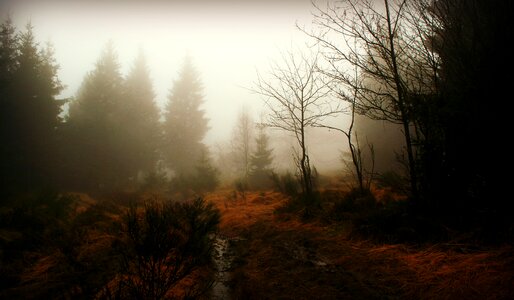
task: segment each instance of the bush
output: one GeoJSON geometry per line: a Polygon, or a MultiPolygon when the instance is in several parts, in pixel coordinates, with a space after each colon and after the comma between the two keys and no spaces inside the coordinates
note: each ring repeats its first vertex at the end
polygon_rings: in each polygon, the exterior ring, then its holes
{"type": "Polygon", "coordinates": [[[190,194],[188,193],[192,191],[193,191],[193,176],[178,175],[174,177],[173,177],[170,182],[170,191],[173,193],[180,193],[184,195],[190,194]]]}
{"type": "Polygon", "coordinates": [[[3,243],[0,236],[0,247],[2,254],[0,278],[0,299],[52,299],[91,298],[117,271],[115,255],[112,251],[112,244],[118,235],[106,233],[117,231],[110,224],[115,224],[103,209],[93,205],[79,209],[79,197],[60,194],[53,191],[48,191],[38,194],[19,195],[11,205],[3,211],[6,215],[0,213],[0,232],[17,233],[3,243]]]}
{"type": "Polygon", "coordinates": [[[449,233],[443,224],[435,220],[422,215],[415,212],[408,201],[395,201],[376,208],[365,213],[355,214],[352,220],[353,224],[353,234],[375,240],[382,243],[407,243],[420,244],[418,243],[449,241],[449,233]]]}
{"type": "Polygon", "coordinates": [[[174,177],[171,181],[171,192],[178,192],[184,194],[182,195],[186,195],[192,192],[198,192],[196,193],[209,192],[215,190],[219,185],[219,171],[210,165],[205,165],[207,166],[198,167],[193,174],[188,175],[180,174],[174,177]]]}
{"type": "Polygon", "coordinates": [[[51,190],[35,194],[18,195],[6,202],[5,206],[0,208],[0,230],[2,229],[19,232],[22,238],[13,243],[7,243],[4,248],[5,253],[20,254],[26,250],[35,249],[50,241],[57,231],[67,222],[71,209],[71,204],[74,199],[72,196],[61,194],[51,190]],[[9,248],[14,247],[14,249],[9,248]]]}
{"type": "Polygon", "coordinates": [[[408,180],[397,173],[393,171],[389,171],[379,174],[375,180],[377,187],[382,188],[390,188],[392,192],[404,194],[408,194],[408,180]]]}
{"type": "Polygon", "coordinates": [[[249,188],[248,181],[243,178],[240,178],[236,180],[235,179],[234,184],[236,194],[236,198],[238,194],[243,200],[244,201],[246,201],[246,192],[247,192],[249,188]]]}
{"type": "Polygon", "coordinates": [[[334,207],[334,212],[337,216],[342,213],[360,213],[371,212],[377,208],[377,202],[374,196],[370,190],[362,190],[358,188],[354,188],[342,197],[343,198],[337,202],[334,207]]]}
{"type": "Polygon", "coordinates": [[[203,199],[199,198],[195,200],[182,203],[168,202],[163,204],[154,202],[145,204],[144,209],[131,208],[126,217],[125,228],[126,239],[121,248],[122,256],[122,268],[119,283],[110,293],[114,295],[116,289],[129,298],[138,299],[163,299],[169,291],[197,268],[210,262],[210,258],[213,240],[213,234],[217,229],[220,217],[219,211],[210,203],[206,203],[203,199]]]}
{"type": "Polygon", "coordinates": [[[300,193],[300,185],[296,177],[292,173],[288,172],[284,173],[285,174],[280,175],[274,172],[271,172],[271,179],[273,183],[275,190],[284,194],[291,197],[297,197],[300,193]]]}
{"type": "Polygon", "coordinates": [[[141,189],[143,190],[147,190],[158,189],[166,186],[167,185],[169,180],[164,172],[156,170],[157,171],[152,171],[146,174],[143,178],[143,180],[141,185],[141,189]]]}
{"type": "Polygon", "coordinates": [[[252,189],[257,190],[263,190],[268,189],[273,187],[274,183],[272,179],[274,174],[275,175],[276,175],[273,171],[269,170],[257,170],[259,171],[254,171],[250,174],[249,179],[249,185],[252,189]]]}
{"type": "MultiPolygon", "coordinates": [[[[289,200],[286,205],[278,210],[280,212],[298,212],[303,219],[308,219],[314,216],[321,207],[320,202],[320,194],[316,189],[309,195],[303,193],[298,178],[289,172],[279,175],[276,173],[272,172],[271,179],[275,185],[275,190],[289,197],[289,200]]],[[[313,177],[313,183],[316,182],[316,177],[313,177]]],[[[314,183],[314,188],[317,186],[314,183]]]]}
{"type": "Polygon", "coordinates": [[[193,183],[192,188],[197,192],[207,192],[215,190],[219,184],[219,175],[220,173],[218,169],[214,167],[208,154],[206,151],[202,151],[202,154],[195,167],[195,176],[193,176],[193,183]]]}

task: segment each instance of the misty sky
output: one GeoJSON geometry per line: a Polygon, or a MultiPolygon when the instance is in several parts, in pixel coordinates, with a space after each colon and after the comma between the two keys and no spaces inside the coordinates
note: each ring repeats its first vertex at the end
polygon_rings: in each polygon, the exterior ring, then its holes
{"type": "MultiPolygon", "coordinates": [[[[146,54],[158,105],[162,108],[185,56],[191,56],[204,84],[204,108],[210,121],[210,129],[204,142],[211,145],[226,142],[230,137],[238,113],[245,105],[253,114],[258,122],[264,107],[261,97],[247,90],[255,82],[257,70],[265,75],[272,60],[280,62],[282,52],[303,47],[307,42],[305,35],[296,29],[296,24],[308,27],[311,23],[311,0],[213,1],[202,0],[198,1],[177,0],[129,1],[109,0],[105,1],[23,0],[0,0],[0,9],[3,19],[9,12],[18,30],[23,29],[29,20],[33,24],[37,41],[43,44],[50,40],[55,48],[55,57],[60,66],[59,77],[65,87],[60,97],[71,97],[75,95],[86,73],[94,69],[95,63],[107,42],[113,40],[117,50],[124,75],[128,72],[141,46],[146,54]]],[[[339,135],[324,135],[312,137],[313,146],[311,150],[313,162],[333,167],[339,160],[341,147],[333,145],[344,141],[339,135]],[[331,154],[315,155],[324,151],[331,148],[331,154]]],[[[291,142],[285,141],[283,146],[276,145],[286,151],[281,156],[288,158],[291,142]]]]}
{"type": "Polygon", "coordinates": [[[82,1],[10,1],[0,0],[3,17],[9,12],[18,29],[23,29],[29,20],[34,24],[36,39],[42,43],[50,40],[55,46],[55,57],[60,66],[60,79],[66,87],[61,96],[66,97],[74,96],[86,73],[94,68],[94,64],[108,40],[112,39],[116,46],[124,74],[128,71],[140,47],[145,51],[159,106],[163,105],[185,55],[191,55],[204,83],[205,105],[212,129],[207,138],[207,143],[228,137],[237,112],[245,104],[258,116],[262,106],[258,96],[253,95],[243,88],[252,86],[257,69],[265,71],[271,59],[277,58],[280,51],[287,51],[292,45],[304,45],[303,35],[296,30],[295,23],[305,24],[310,23],[310,0],[282,1],[82,1]]]}

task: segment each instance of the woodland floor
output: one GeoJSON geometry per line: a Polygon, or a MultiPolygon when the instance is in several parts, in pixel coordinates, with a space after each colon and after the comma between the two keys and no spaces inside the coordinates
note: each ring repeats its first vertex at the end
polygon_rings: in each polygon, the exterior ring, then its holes
{"type": "Polygon", "coordinates": [[[316,221],[302,222],[296,215],[276,212],[286,201],[281,194],[273,192],[247,193],[246,198],[231,191],[219,191],[206,196],[206,200],[213,201],[222,213],[220,233],[223,238],[229,241],[231,257],[230,296],[226,299],[514,299],[514,250],[510,245],[482,248],[451,244],[410,245],[402,244],[381,244],[360,238],[352,238],[348,226],[343,223],[327,223],[316,221]]]}

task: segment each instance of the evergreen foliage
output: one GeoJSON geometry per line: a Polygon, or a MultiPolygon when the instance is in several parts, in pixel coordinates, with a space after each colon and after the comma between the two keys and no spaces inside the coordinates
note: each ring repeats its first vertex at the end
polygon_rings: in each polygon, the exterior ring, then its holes
{"type": "Polygon", "coordinates": [[[176,175],[188,175],[192,174],[205,146],[202,142],[208,129],[208,120],[205,116],[205,112],[201,107],[204,101],[202,93],[203,88],[197,72],[192,63],[191,58],[186,57],[181,70],[179,77],[174,83],[169,95],[165,113],[164,130],[164,143],[163,152],[164,158],[170,168],[175,171],[176,175]]]}
{"type": "Polygon", "coordinates": [[[265,188],[271,186],[271,181],[270,177],[272,172],[272,167],[271,167],[273,160],[272,154],[272,150],[269,145],[269,136],[267,135],[263,126],[260,126],[258,136],[255,138],[256,146],[255,150],[251,156],[250,162],[251,164],[250,176],[250,180],[252,187],[259,188],[265,188]]]}
{"type": "Polygon", "coordinates": [[[15,28],[8,18],[1,26],[0,65],[1,71],[0,87],[1,135],[0,139],[2,143],[0,156],[2,184],[10,189],[20,189],[24,190],[42,186],[52,183],[53,168],[55,164],[55,151],[57,147],[57,133],[56,129],[60,122],[59,115],[62,103],[55,98],[63,88],[57,76],[58,66],[53,57],[53,49],[49,43],[44,49],[36,42],[32,25],[27,23],[26,29],[18,35],[15,34],[15,28]]]}
{"type": "Polygon", "coordinates": [[[70,177],[72,186],[90,189],[98,189],[108,184],[118,185],[127,180],[128,168],[124,161],[123,156],[125,152],[123,140],[125,136],[121,131],[120,110],[122,106],[123,86],[123,79],[120,71],[120,67],[113,43],[108,43],[96,64],[95,69],[87,74],[78,93],[77,97],[70,105],[68,118],[65,125],[67,146],[67,157],[66,172],[70,177]]]}
{"type": "Polygon", "coordinates": [[[207,150],[203,150],[200,155],[200,157],[195,167],[196,175],[194,179],[193,186],[197,191],[214,191],[219,184],[219,172],[212,164],[209,154],[207,150]]]}
{"type": "Polygon", "coordinates": [[[158,149],[161,137],[161,125],[159,121],[159,112],[155,102],[155,95],[149,73],[144,54],[141,50],[134,62],[133,66],[124,83],[123,98],[123,103],[120,113],[122,134],[125,138],[124,154],[126,164],[131,167],[130,174],[135,177],[139,173],[148,174],[155,170],[158,157],[158,149]]]}

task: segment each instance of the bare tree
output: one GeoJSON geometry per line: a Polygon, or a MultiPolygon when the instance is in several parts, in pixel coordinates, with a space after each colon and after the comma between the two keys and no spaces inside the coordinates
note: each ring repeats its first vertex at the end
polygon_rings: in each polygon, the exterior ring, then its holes
{"type": "Polygon", "coordinates": [[[233,155],[233,159],[237,167],[239,175],[240,175],[242,180],[246,183],[250,174],[251,162],[251,145],[253,133],[254,122],[246,107],[243,107],[239,113],[236,122],[232,135],[232,142],[231,140],[233,155]]]}
{"type": "Polygon", "coordinates": [[[299,152],[295,152],[294,158],[297,165],[302,192],[308,199],[313,193],[313,184],[306,137],[306,128],[317,126],[327,117],[336,114],[337,110],[330,106],[327,96],[330,91],[328,82],[321,77],[317,70],[318,54],[307,56],[303,54],[295,56],[292,52],[282,55],[282,64],[274,63],[269,73],[269,79],[265,79],[259,75],[254,91],[263,96],[266,105],[270,111],[269,117],[265,125],[292,133],[296,140],[299,152]]]}
{"type": "MultiPolygon", "coordinates": [[[[370,189],[370,187],[373,175],[374,161],[374,150],[372,145],[368,144],[370,149],[372,164],[371,171],[367,179],[365,179],[365,175],[364,162],[362,156],[362,150],[359,143],[357,135],[354,131],[356,111],[356,105],[358,97],[357,92],[355,88],[353,97],[346,100],[350,103],[348,109],[349,109],[350,123],[346,129],[325,124],[319,123],[314,125],[317,127],[325,128],[343,133],[346,138],[349,150],[354,172],[360,192],[363,192],[370,189]]],[[[339,94],[334,86],[331,90],[335,90],[337,95],[339,94]]],[[[357,78],[357,69],[355,68],[356,73],[355,78],[357,78]]]]}
{"type": "Polygon", "coordinates": [[[413,95],[428,94],[433,92],[437,69],[437,57],[426,44],[425,35],[430,28],[429,20],[416,13],[416,7],[405,0],[384,0],[383,5],[374,0],[346,0],[322,7],[315,5],[315,23],[317,30],[309,32],[304,29],[299,28],[313,39],[323,50],[323,55],[329,66],[320,71],[339,84],[338,96],[353,106],[356,112],[377,120],[384,120],[402,125],[408,161],[411,192],[413,197],[417,198],[418,181],[415,168],[415,148],[414,135],[416,123],[412,115],[413,95]],[[357,69],[356,73],[348,70],[357,69]]]}

